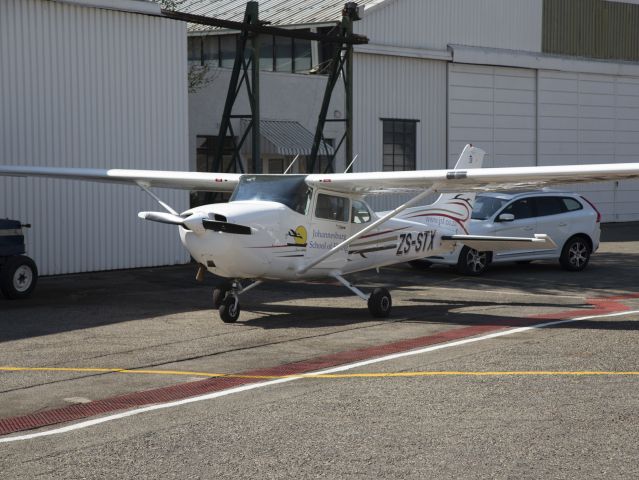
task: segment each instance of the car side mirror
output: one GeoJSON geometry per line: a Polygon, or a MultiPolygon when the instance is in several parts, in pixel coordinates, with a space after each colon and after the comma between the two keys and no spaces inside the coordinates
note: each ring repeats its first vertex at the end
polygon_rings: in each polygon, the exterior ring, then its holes
{"type": "Polygon", "coordinates": [[[507,213],[503,213],[499,215],[497,220],[500,222],[510,222],[515,220],[515,216],[513,214],[507,213]]]}

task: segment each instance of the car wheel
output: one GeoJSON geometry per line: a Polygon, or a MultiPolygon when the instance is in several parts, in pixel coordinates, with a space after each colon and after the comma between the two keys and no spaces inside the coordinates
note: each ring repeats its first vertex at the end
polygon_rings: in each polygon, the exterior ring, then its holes
{"type": "Polygon", "coordinates": [[[591,248],[588,240],[582,236],[576,236],[569,239],[564,246],[560,258],[560,264],[565,270],[572,271],[582,271],[588,265],[591,253],[591,248]]]}
{"type": "Polygon", "coordinates": [[[491,259],[491,252],[480,252],[467,246],[464,246],[461,251],[458,261],[457,268],[458,272],[465,275],[477,276],[482,274],[487,269],[491,259]]]}
{"type": "Polygon", "coordinates": [[[29,257],[22,255],[10,257],[0,272],[0,289],[7,299],[20,299],[28,297],[34,291],[38,277],[38,272],[34,261],[29,257]]]}

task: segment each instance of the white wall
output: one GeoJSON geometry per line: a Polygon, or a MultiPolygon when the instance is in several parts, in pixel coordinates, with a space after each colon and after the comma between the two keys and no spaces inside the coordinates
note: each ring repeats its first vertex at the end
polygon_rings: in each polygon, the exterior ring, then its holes
{"type": "Polygon", "coordinates": [[[369,36],[371,44],[413,48],[445,50],[448,44],[456,44],[507,48],[515,50],[541,51],[542,20],[543,0],[387,0],[376,7],[367,10],[362,20],[354,24],[356,32],[369,36]]]}
{"type": "MultiPolygon", "coordinates": [[[[186,31],[184,23],[159,18],[39,0],[3,0],[0,5],[0,164],[175,170],[188,170],[187,135],[186,31]]],[[[138,220],[137,211],[161,208],[139,188],[53,180],[0,178],[0,216],[13,218],[34,224],[28,234],[28,252],[34,259],[43,275],[170,264],[189,260],[174,229],[138,220]]],[[[159,195],[178,210],[188,207],[188,192],[157,190],[159,195]]]]}
{"type": "MultiPolygon", "coordinates": [[[[446,78],[447,63],[443,61],[396,57],[355,53],[354,61],[354,152],[359,154],[354,171],[382,171],[383,127],[381,118],[417,120],[416,157],[416,169],[446,168],[446,78]]],[[[370,204],[378,210],[389,209],[396,205],[403,197],[397,196],[369,197],[370,204]]]]}

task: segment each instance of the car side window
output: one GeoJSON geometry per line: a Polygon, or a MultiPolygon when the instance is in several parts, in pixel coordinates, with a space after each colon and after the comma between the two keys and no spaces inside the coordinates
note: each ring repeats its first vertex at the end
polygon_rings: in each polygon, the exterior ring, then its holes
{"type": "Polygon", "coordinates": [[[360,201],[355,200],[352,202],[351,215],[351,222],[355,224],[362,224],[370,222],[371,218],[371,215],[368,209],[364,203],[360,201]]]}
{"type": "Polygon", "coordinates": [[[555,215],[563,213],[567,211],[565,206],[559,197],[552,197],[549,196],[545,197],[536,197],[535,200],[536,202],[537,216],[546,216],[555,215]]]}
{"type": "Polygon", "coordinates": [[[512,203],[505,208],[501,213],[508,213],[514,215],[514,220],[524,219],[534,217],[534,211],[532,205],[532,199],[521,199],[512,203]]]}
{"type": "Polygon", "coordinates": [[[582,204],[575,199],[569,197],[565,197],[561,199],[567,211],[574,211],[578,210],[583,209],[583,208],[582,204]]]}
{"type": "Polygon", "coordinates": [[[349,222],[349,198],[324,194],[318,194],[315,212],[315,216],[318,218],[326,219],[343,222],[349,222]]]}

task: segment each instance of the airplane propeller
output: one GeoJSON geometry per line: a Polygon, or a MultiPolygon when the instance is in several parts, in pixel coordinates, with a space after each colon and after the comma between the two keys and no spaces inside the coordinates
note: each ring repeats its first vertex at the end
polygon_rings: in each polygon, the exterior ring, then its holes
{"type": "Polygon", "coordinates": [[[208,218],[205,214],[199,213],[194,213],[186,217],[164,212],[139,212],[138,217],[142,219],[162,223],[181,226],[194,232],[199,235],[204,233],[205,228],[203,221],[208,218]]]}

